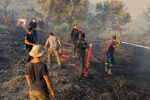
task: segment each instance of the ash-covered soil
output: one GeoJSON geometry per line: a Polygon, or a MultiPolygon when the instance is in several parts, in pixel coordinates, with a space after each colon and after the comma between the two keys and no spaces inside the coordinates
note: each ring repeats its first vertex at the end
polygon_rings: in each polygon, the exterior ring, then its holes
{"type": "MultiPolygon", "coordinates": [[[[52,79],[55,95],[56,96],[55,100],[149,100],[150,92],[150,77],[149,79],[150,73],[150,65],[149,61],[150,57],[150,51],[145,49],[131,46],[122,44],[119,49],[116,50],[115,57],[116,66],[113,69],[113,76],[106,75],[108,74],[104,72],[104,65],[98,63],[91,59],[89,69],[89,77],[85,77],[79,78],[78,76],[79,72],[76,68],[65,62],[62,62],[64,68],[58,68],[57,63],[54,56],[53,62],[51,67],[48,67],[49,73],[52,79]]],[[[27,33],[23,30],[9,31],[5,31],[1,30],[0,37],[0,100],[29,100],[27,83],[25,77],[25,60],[24,39],[24,35],[27,33]]],[[[104,42],[103,40],[99,41],[87,41],[93,43],[92,55],[93,55],[100,60],[102,56],[103,52],[104,42]]],[[[47,36],[45,32],[38,32],[39,39],[39,43],[43,45],[46,40],[47,36]]],[[[75,59],[71,58],[70,61],[75,63],[79,66],[79,62],[76,57],[75,59]]],[[[44,62],[47,62],[47,53],[40,59],[44,62]]],[[[64,45],[64,49],[71,49],[71,46],[64,45]]],[[[67,55],[71,56],[71,53],[67,53],[67,55]]]]}

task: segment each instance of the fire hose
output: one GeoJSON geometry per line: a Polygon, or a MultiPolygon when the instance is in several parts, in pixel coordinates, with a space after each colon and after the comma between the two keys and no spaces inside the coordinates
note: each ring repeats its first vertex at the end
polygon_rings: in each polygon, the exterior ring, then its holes
{"type": "MultiPolygon", "coordinates": [[[[95,61],[100,64],[103,63],[105,56],[106,47],[105,45],[103,56],[101,61],[100,61],[94,57],[91,53],[92,47],[90,47],[88,51],[88,49],[85,50],[88,52],[87,56],[88,54],[87,60],[86,71],[84,72],[87,76],[88,74],[88,70],[90,58],[91,55],[91,58],[95,61]]],[[[80,70],[79,66],[78,68],[76,64],[72,63],[69,61],[63,58],[70,58],[70,56],[65,55],[65,52],[72,52],[68,50],[63,50],[63,54],[61,55],[61,59],[62,61],[66,61],[66,62],[71,64],[71,65],[75,67],[79,70],[80,70]]],[[[53,32],[56,36],[58,39],[58,40],[67,45],[73,46],[73,44],[63,41],[56,33],[56,32],[53,31],[53,32]]]]}

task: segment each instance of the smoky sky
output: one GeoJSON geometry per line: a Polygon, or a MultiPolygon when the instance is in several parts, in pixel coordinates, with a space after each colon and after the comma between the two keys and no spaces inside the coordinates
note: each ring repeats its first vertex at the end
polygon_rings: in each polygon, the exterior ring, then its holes
{"type": "MultiPolygon", "coordinates": [[[[143,12],[147,10],[148,8],[149,6],[150,8],[150,0],[122,0],[120,1],[124,1],[125,5],[126,3],[126,8],[128,9],[128,13],[129,11],[132,17],[132,19],[134,19],[143,12]]],[[[96,3],[101,1],[103,0],[89,0],[90,2],[91,3],[95,5],[96,3]]]]}

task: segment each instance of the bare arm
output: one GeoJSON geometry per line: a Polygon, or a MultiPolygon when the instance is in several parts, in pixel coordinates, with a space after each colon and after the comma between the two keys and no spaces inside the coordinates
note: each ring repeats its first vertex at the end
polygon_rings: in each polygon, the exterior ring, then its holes
{"type": "Polygon", "coordinates": [[[116,40],[117,43],[118,41],[118,44],[112,47],[115,48],[116,48],[120,46],[120,41],[116,40]]]}
{"type": "Polygon", "coordinates": [[[26,75],[26,79],[28,84],[29,87],[30,85],[30,80],[28,75],[26,75]]]}
{"type": "Polygon", "coordinates": [[[57,40],[59,45],[62,46],[60,40],[57,40]]]}
{"type": "Polygon", "coordinates": [[[29,41],[25,39],[25,44],[34,46],[35,44],[28,42],[29,41]]]}
{"type": "Polygon", "coordinates": [[[45,45],[45,49],[47,49],[48,41],[46,41],[45,45]]]}
{"type": "Polygon", "coordinates": [[[44,75],[44,78],[48,87],[51,92],[52,96],[52,98],[53,100],[55,96],[54,93],[52,85],[52,82],[49,76],[50,75],[44,75]]]}

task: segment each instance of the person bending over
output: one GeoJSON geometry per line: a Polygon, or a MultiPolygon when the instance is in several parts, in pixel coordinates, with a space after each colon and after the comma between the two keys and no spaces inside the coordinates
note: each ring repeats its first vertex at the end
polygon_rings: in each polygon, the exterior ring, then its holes
{"type": "Polygon", "coordinates": [[[49,38],[47,40],[45,44],[45,48],[47,51],[47,45],[50,44],[50,48],[48,50],[48,62],[49,66],[51,63],[51,59],[52,53],[55,53],[56,59],[57,57],[57,62],[59,67],[63,67],[61,65],[61,61],[59,55],[57,47],[58,44],[58,42],[61,47],[61,44],[59,40],[58,40],[56,36],[53,35],[53,32],[50,32],[49,34],[49,38]]]}

